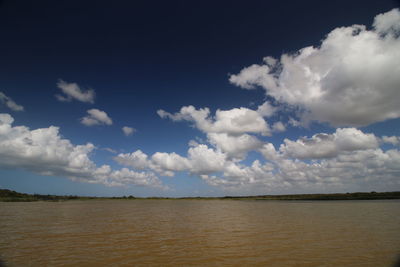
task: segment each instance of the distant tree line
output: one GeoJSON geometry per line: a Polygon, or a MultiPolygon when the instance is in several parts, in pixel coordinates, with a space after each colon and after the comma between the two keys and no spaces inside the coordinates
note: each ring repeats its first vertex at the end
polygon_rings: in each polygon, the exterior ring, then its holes
{"type": "Polygon", "coordinates": [[[186,197],[178,198],[158,197],[138,198],[131,195],[130,196],[114,197],[93,197],[70,195],[58,196],[60,195],[27,194],[5,189],[0,189],[0,201],[20,202],[39,201],[55,201],[78,200],[105,199],[123,199],[127,200],[142,199],[158,199],[160,200],[165,199],[208,200],[218,199],[221,200],[229,199],[236,200],[359,200],[394,199],[400,199],[400,191],[390,192],[364,192],[344,193],[322,194],[303,194],[281,195],[268,195],[246,196],[236,196],[214,197],[186,197]]]}

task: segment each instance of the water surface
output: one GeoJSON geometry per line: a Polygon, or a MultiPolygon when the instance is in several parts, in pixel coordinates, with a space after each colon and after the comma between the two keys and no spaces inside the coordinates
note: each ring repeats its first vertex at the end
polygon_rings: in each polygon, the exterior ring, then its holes
{"type": "Polygon", "coordinates": [[[314,266],[391,266],[400,252],[400,200],[380,201],[254,201],[232,200],[92,200],[86,201],[12,203],[0,203],[0,256],[8,266],[133,266],[314,266]]]}

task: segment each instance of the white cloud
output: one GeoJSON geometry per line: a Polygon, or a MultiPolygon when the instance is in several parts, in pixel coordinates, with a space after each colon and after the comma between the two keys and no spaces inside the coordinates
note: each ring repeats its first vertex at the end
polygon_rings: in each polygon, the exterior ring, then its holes
{"type": "Polygon", "coordinates": [[[213,150],[206,145],[202,144],[195,147],[189,148],[188,153],[188,157],[191,162],[191,167],[190,172],[198,174],[207,174],[222,171],[224,167],[226,160],[226,154],[213,150]]]}
{"type": "Polygon", "coordinates": [[[12,126],[14,119],[8,114],[0,114],[0,168],[9,168],[22,169],[43,175],[47,175],[65,177],[75,180],[90,183],[98,183],[110,186],[119,186],[129,184],[158,187],[163,188],[161,181],[151,172],[137,172],[124,168],[120,170],[112,170],[110,166],[104,165],[98,167],[89,157],[91,152],[95,149],[94,145],[90,143],[83,145],[74,145],[68,140],[61,137],[59,133],[59,128],[53,126],[32,130],[24,126],[12,126]]]}
{"type": "Polygon", "coordinates": [[[279,61],[268,58],[264,59],[265,63],[260,65],[255,64],[242,70],[239,74],[230,76],[230,82],[243,88],[250,89],[260,86],[266,90],[266,94],[272,97],[279,102],[299,109],[299,115],[303,121],[312,120],[329,123],[334,126],[362,126],[377,122],[400,117],[400,91],[398,90],[400,83],[400,42],[398,33],[400,28],[400,12],[397,8],[389,12],[378,15],[375,19],[372,30],[367,30],[365,26],[359,25],[337,28],[330,32],[322,42],[320,47],[306,47],[293,54],[283,54],[279,61]]]}
{"type": "Polygon", "coordinates": [[[247,134],[244,134],[236,136],[232,136],[225,133],[209,133],[208,136],[209,142],[215,146],[223,152],[227,154],[228,157],[233,158],[240,159],[244,159],[248,151],[255,150],[261,146],[262,142],[255,137],[247,134]]]}
{"type": "Polygon", "coordinates": [[[382,14],[377,15],[374,20],[373,26],[378,33],[385,34],[397,34],[400,30],[400,14],[399,9],[394,9],[390,11],[382,14]]]}
{"type": "Polygon", "coordinates": [[[400,186],[399,175],[400,177],[400,152],[397,150],[389,150],[385,152],[378,148],[362,150],[346,151],[336,157],[323,159],[316,161],[306,162],[296,159],[288,159],[280,152],[275,150],[272,144],[266,144],[262,151],[268,161],[265,165],[255,160],[251,166],[244,166],[236,165],[231,168],[226,170],[223,177],[203,177],[208,183],[225,187],[227,186],[238,192],[243,192],[244,188],[249,188],[254,192],[278,191],[283,192],[293,192],[293,190],[308,190],[320,192],[330,192],[340,190],[345,191],[364,190],[375,190],[378,188],[384,188],[380,190],[391,190],[400,186]]]}
{"type": "Polygon", "coordinates": [[[178,113],[172,114],[163,110],[158,110],[157,113],[162,118],[169,118],[174,121],[178,121],[185,120],[194,122],[196,127],[200,130],[207,133],[225,133],[235,135],[246,133],[259,133],[265,135],[270,135],[271,131],[268,124],[257,111],[256,111],[242,107],[229,110],[217,110],[214,118],[210,118],[210,110],[207,108],[201,109],[197,109],[192,106],[184,106],[178,113]]]}
{"type": "Polygon", "coordinates": [[[195,140],[191,140],[188,142],[188,146],[190,147],[194,147],[199,145],[199,143],[195,140]]]}
{"type": "Polygon", "coordinates": [[[102,148],[102,150],[115,154],[118,152],[114,149],[107,147],[106,148],[102,148]]]}
{"type": "Polygon", "coordinates": [[[12,110],[15,111],[23,111],[24,109],[24,107],[15,103],[11,98],[7,96],[2,92],[0,92],[0,103],[2,103],[12,110]]]}
{"type": "Polygon", "coordinates": [[[215,121],[211,128],[209,132],[226,133],[232,134],[255,133],[260,133],[264,135],[270,135],[270,131],[269,127],[267,123],[256,111],[245,108],[242,107],[224,111],[222,110],[216,110],[215,121]]]}
{"type": "Polygon", "coordinates": [[[81,123],[87,126],[102,125],[112,125],[112,119],[108,116],[106,112],[96,109],[89,109],[91,110],[87,110],[88,115],[82,118],[81,119],[81,123]]]}
{"type": "Polygon", "coordinates": [[[330,158],[338,156],[341,152],[371,149],[375,149],[378,148],[378,139],[372,134],[366,134],[361,131],[354,128],[345,128],[343,129],[337,129],[335,133],[331,134],[327,134],[321,133],[313,135],[311,138],[301,138],[295,141],[287,139],[284,140],[284,144],[281,145],[280,150],[285,156],[301,159],[311,159],[330,158]]]}
{"type": "MultiPolygon", "coordinates": [[[[228,110],[217,110],[215,116],[211,117],[209,108],[197,109],[192,106],[184,106],[178,113],[172,114],[159,109],[158,114],[163,118],[169,118],[174,121],[178,121],[185,120],[194,122],[196,127],[207,134],[208,142],[214,146],[228,157],[233,159],[244,159],[248,151],[254,150],[263,144],[256,137],[247,133],[266,135],[271,135],[271,130],[268,124],[263,118],[263,116],[270,116],[276,110],[267,102],[260,106],[258,111],[253,110],[241,107],[228,110]]],[[[197,147],[198,143],[191,142],[191,147],[197,147]]]]}
{"type": "Polygon", "coordinates": [[[272,131],[275,132],[282,132],[286,131],[286,127],[285,126],[282,122],[278,121],[279,122],[275,122],[272,126],[272,131]]]}
{"type": "Polygon", "coordinates": [[[299,127],[302,126],[300,121],[297,120],[291,117],[290,117],[288,122],[291,126],[295,127],[299,127]]]}
{"type": "Polygon", "coordinates": [[[358,190],[362,188],[369,190],[375,190],[385,185],[384,190],[400,187],[400,152],[394,149],[383,152],[379,147],[379,140],[375,135],[362,132],[354,128],[337,129],[333,134],[316,134],[310,138],[304,138],[294,141],[286,139],[277,151],[272,143],[264,143],[250,136],[231,136],[225,133],[209,133],[209,142],[214,143],[215,149],[203,144],[194,143],[189,147],[186,157],[173,153],[156,152],[150,157],[139,150],[130,154],[120,154],[114,159],[121,164],[142,170],[153,171],[165,176],[173,176],[175,172],[184,171],[196,175],[212,186],[217,186],[241,193],[248,189],[250,194],[257,192],[293,192],[293,190],[312,190],[322,192],[326,190],[358,190]],[[240,160],[244,158],[231,157],[232,153],[236,155],[244,154],[249,150],[257,150],[265,157],[265,164],[256,159],[250,166],[244,165],[240,160]],[[239,146],[230,146],[236,142],[239,146]],[[244,152],[239,151],[242,146],[244,152]]]}
{"type": "Polygon", "coordinates": [[[148,160],[148,156],[140,150],[138,150],[132,153],[124,153],[126,154],[121,153],[113,159],[119,163],[119,164],[132,167],[136,169],[143,170],[149,167],[150,165],[150,161],[148,160]]]}
{"type": "Polygon", "coordinates": [[[178,171],[182,171],[186,170],[190,168],[190,164],[189,160],[175,153],[169,153],[157,152],[151,157],[152,163],[155,168],[156,169],[164,171],[172,171],[170,172],[178,171]]]}
{"type": "Polygon", "coordinates": [[[382,140],[384,143],[388,143],[394,145],[399,145],[400,143],[400,137],[398,136],[382,136],[382,140]]]}
{"type": "Polygon", "coordinates": [[[277,108],[273,106],[267,101],[258,107],[257,111],[261,116],[266,117],[270,117],[275,114],[275,113],[277,110],[277,108]]]}
{"type": "Polygon", "coordinates": [[[60,79],[56,86],[66,95],[61,95],[57,94],[56,97],[59,101],[68,102],[72,101],[72,99],[74,99],[83,102],[94,103],[95,93],[94,89],[82,90],[77,83],[68,83],[60,79]]]}
{"type": "Polygon", "coordinates": [[[226,155],[223,153],[215,150],[203,144],[200,144],[189,148],[187,157],[183,157],[175,153],[171,153],[157,152],[152,155],[150,160],[146,154],[139,150],[132,153],[120,154],[114,158],[119,164],[133,167],[142,170],[149,169],[157,172],[165,176],[173,176],[175,171],[188,171],[194,174],[208,174],[214,172],[222,171],[226,160],[226,155]]]}
{"type": "Polygon", "coordinates": [[[122,127],[122,130],[125,135],[125,136],[129,136],[131,135],[135,132],[137,131],[134,129],[134,128],[126,126],[122,127]]]}

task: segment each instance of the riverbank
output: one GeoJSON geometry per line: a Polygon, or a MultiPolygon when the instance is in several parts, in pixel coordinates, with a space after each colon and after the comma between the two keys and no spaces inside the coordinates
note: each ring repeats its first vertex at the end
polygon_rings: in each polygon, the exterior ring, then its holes
{"type": "Polygon", "coordinates": [[[55,195],[30,194],[22,193],[6,189],[0,189],[0,201],[5,202],[21,202],[44,201],[56,201],[79,200],[110,200],[114,199],[127,200],[152,199],[172,199],[177,200],[181,199],[212,200],[224,200],[228,199],[235,200],[306,200],[366,200],[389,199],[400,199],[400,191],[390,192],[362,192],[344,193],[322,194],[301,194],[279,195],[268,195],[246,196],[235,196],[213,197],[183,197],[179,198],[159,197],[151,197],[143,198],[131,196],[111,197],[95,197],[85,196],[67,195],[63,196],[55,195]]]}

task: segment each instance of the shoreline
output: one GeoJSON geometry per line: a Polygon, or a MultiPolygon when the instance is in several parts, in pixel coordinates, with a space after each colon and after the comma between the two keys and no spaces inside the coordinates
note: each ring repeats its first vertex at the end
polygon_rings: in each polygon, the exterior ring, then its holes
{"type": "Polygon", "coordinates": [[[132,196],[110,197],[100,197],[86,196],[66,195],[62,196],[58,195],[28,194],[5,189],[0,189],[0,202],[24,202],[47,201],[59,201],[82,200],[252,200],[297,201],[301,200],[308,201],[324,201],[347,200],[381,200],[400,199],[400,191],[386,192],[364,192],[342,193],[318,194],[297,194],[275,195],[238,196],[208,197],[136,197],[132,196]]]}

